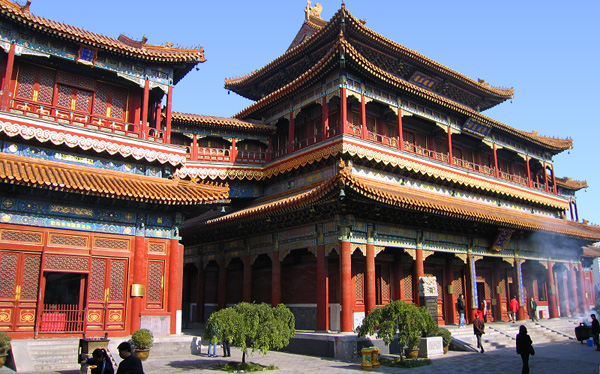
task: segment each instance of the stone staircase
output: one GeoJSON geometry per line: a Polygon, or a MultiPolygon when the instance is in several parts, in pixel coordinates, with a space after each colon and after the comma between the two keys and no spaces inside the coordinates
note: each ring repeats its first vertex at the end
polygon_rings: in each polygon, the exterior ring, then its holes
{"type": "MultiPolygon", "coordinates": [[[[489,350],[505,348],[515,348],[517,334],[521,325],[526,326],[529,334],[534,344],[538,344],[572,339],[575,340],[575,335],[574,328],[578,326],[581,321],[577,318],[558,318],[556,319],[545,319],[534,322],[530,320],[522,321],[516,323],[502,322],[504,321],[486,323],[485,333],[482,338],[483,345],[485,350],[489,350]]],[[[459,328],[456,326],[445,326],[451,331],[453,339],[450,348],[456,350],[477,351],[477,341],[473,331],[472,325],[467,325],[466,328],[459,328]]]]}

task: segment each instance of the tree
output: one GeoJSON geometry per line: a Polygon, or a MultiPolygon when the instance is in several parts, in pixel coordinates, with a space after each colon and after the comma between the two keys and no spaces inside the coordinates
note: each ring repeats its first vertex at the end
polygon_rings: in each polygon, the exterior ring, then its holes
{"type": "Polygon", "coordinates": [[[234,346],[242,349],[242,363],[245,363],[245,358],[249,348],[253,352],[257,350],[264,354],[271,349],[280,349],[289,344],[289,340],[295,335],[295,318],[291,311],[281,303],[275,309],[264,303],[258,304],[242,302],[237,304],[233,307],[223,309],[211,314],[206,324],[204,338],[212,343],[227,340],[234,346]]]}
{"type": "Polygon", "coordinates": [[[401,347],[407,346],[410,350],[417,347],[420,336],[431,333],[438,327],[425,307],[418,307],[413,304],[409,304],[400,300],[396,300],[382,307],[375,307],[370,314],[365,317],[361,325],[357,329],[358,335],[362,337],[376,333],[376,337],[382,339],[386,345],[389,345],[397,335],[401,347]]]}

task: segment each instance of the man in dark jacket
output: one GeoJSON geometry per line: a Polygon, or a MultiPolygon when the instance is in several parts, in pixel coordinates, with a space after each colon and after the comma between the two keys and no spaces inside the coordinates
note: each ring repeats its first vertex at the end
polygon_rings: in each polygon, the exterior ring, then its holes
{"type": "Polygon", "coordinates": [[[464,294],[460,294],[458,299],[456,303],[456,308],[457,312],[459,315],[459,328],[464,328],[465,326],[465,305],[464,294]]]}
{"type": "Polygon", "coordinates": [[[117,348],[119,352],[119,356],[124,360],[119,364],[118,369],[116,374],[144,374],[141,360],[132,354],[132,350],[131,345],[127,342],[122,342],[117,348]]]}
{"type": "Polygon", "coordinates": [[[475,313],[475,318],[473,321],[473,331],[477,338],[477,348],[481,348],[481,353],[484,353],[484,350],[481,339],[483,334],[484,334],[485,325],[479,313],[475,313]]]}
{"type": "Polygon", "coordinates": [[[598,320],[596,318],[595,314],[591,314],[592,321],[591,328],[591,333],[593,338],[594,344],[596,347],[596,351],[600,351],[599,337],[600,331],[600,324],[598,320]]]}

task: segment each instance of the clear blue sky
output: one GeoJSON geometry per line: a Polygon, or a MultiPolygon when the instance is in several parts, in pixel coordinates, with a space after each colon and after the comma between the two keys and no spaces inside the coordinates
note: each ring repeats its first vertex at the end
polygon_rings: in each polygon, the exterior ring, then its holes
{"type": "MultiPolygon", "coordinates": [[[[600,149],[600,115],[594,114],[600,106],[600,50],[599,1],[525,1],[521,0],[475,1],[422,0],[413,2],[394,0],[346,0],[346,6],[355,17],[366,20],[366,25],[375,31],[444,65],[474,79],[482,78],[493,86],[515,88],[515,98],[483,113],[520,130],[537,131],[542,135],[574,139],[574,149],[555,156],[556,176],[588,181],[590,187],[578,193],[579,217],[600,225],[600,169],[596,163],[600,149]]],[[[149,44],[163,44],[167,41],[181,46],[204,46],[207,61],[188,74],[174,89],[174,111],[221,116],[233,116],[251,102],[223,89],[224,79],[247,74],[261,67],[285,52],[302,24],[306,0],[219,1],[111,0],[92,2],[77,0],[33,0],[30,10],[34,14],[116,38],[121,34],[139,40],[145,35],[149,44]]],[[[311,4],[322,3],[322,17],[328,21],[341,6],[341,0],[313,0],[311,4]]]]}

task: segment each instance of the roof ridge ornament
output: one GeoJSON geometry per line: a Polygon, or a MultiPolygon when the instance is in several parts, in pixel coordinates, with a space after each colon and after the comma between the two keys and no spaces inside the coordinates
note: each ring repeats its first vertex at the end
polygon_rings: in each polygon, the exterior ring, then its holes
{"type": "Polygon", "coordinates": [[[307,5],[305,9],[305,18],[307,21],[314,17],[315,18],[322,20],[321,15],[322,9],[322,5],[318,2],[315,6],[311,6],[311,1],[307,0],[307,5]]]}

